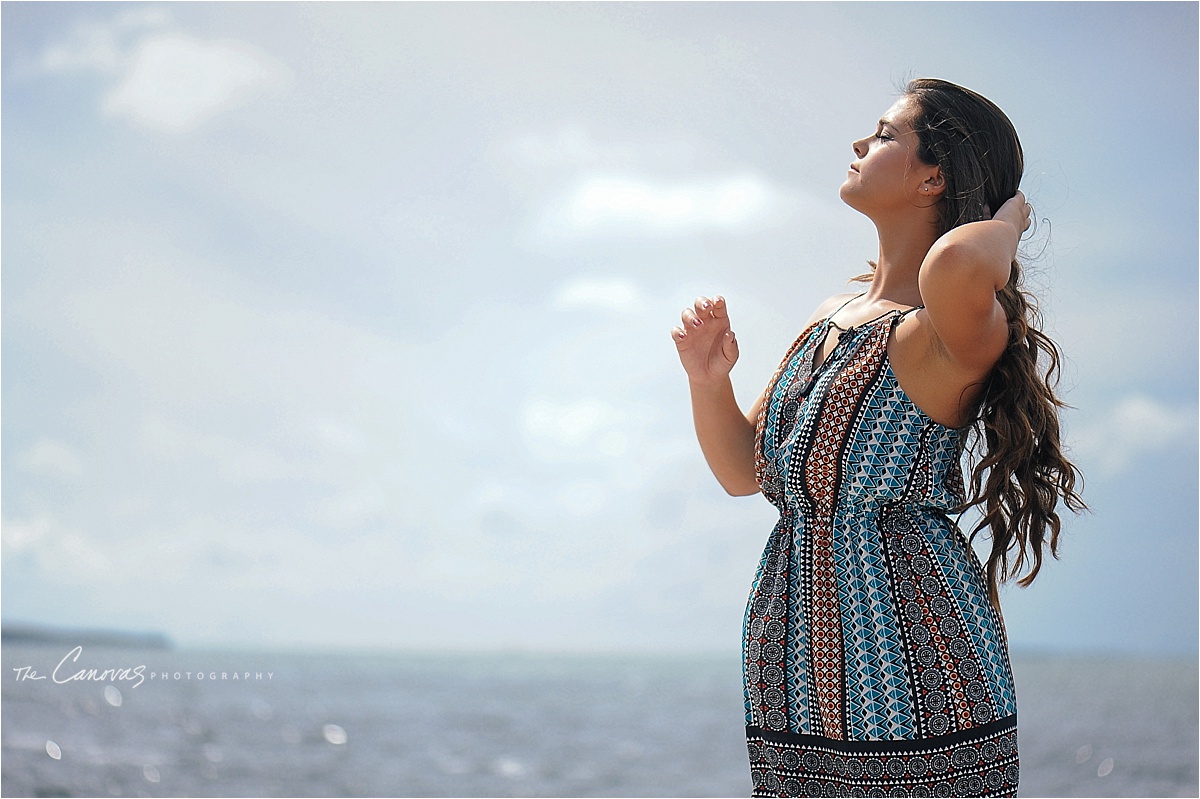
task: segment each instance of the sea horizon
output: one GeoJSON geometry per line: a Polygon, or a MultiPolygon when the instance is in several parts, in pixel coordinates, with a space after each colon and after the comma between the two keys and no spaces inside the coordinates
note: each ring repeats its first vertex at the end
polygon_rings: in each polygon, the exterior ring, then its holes
{"type": "MultiPolygon", "coordinates": [[[[6,644],[13,640],[18,643],[90,645],[94,647],[164,649],[177,652],[269,653],[303,655],[360,655],[364,656],[405,655],[419,656],[456,655],[478,655],[614,657],[671,657],[680,656],[740,658],[740,642],[735,638],[730,646],[698,646],[673,649],[615,645],[591,647],[528,644],[435,647],[422,644],[350,644],[289,641],[274,643],[252,642],[235,639],[218,640],[188,639],[166,630],[84,625],[64,625],[16,620],[0,622],[0,639],[6,644]],[[164,645],[145,647],[135,642],[160,639],[164,645]]],[[[1200,652],[1179,648],[1145,648],[1053,646],[1027,644],[1009,647],[1013,658],[1074,657],[1093,659],[1143,659],[1200,662],[1200,652]]]]}
{"type": "MultiPolygon", "coordinates": [[[[15,669],[28,666],[48,675],[74,647],[4,645],[2,795],[310,796],[745,796],[751,791],[744,747],[740,660],[735,652],[574,652],[513,649],[467,652],[415,650],[319,651],[182,646],[166,649],[86,647],[62,665],[58,680],[17,680],[15,669]],[[106,680],[68,678],[87,669],[110,670],[106,680]]],[[[1017,684],[1023,796],[1184,796],[1197,794],[1197,659],[1179,655],[1050,653],[1017,650],[1012,657],[1017,684]]]]}

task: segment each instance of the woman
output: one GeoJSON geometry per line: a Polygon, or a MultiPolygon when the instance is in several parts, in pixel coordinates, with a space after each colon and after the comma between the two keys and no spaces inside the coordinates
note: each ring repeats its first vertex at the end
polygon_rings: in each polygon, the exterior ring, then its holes
{"type": "Polygon", "coordinates": [[[1015,794],[1018,778],[1015,693],[998,601],[998,583],[1025,571],[1023,586],[1037,576],[1046,544],[1056,556],[1059,499],[1076,512],[1084,507],[1075,489],[1077,471],[1059,449],[1058,401],[1052,389],[1059,351],[1037,328],[1015,255],[1032,210],[1018,190],[1024,162],[1016,131],[1001,110],[980,95],[942,80],[913,80],[869,136],[853,143],[855,159],[839,194],[878,228],[879,252],[865,293],[832,297],[819,307],[748,414],[739,411],[728,376],[739,354],[724,298],[699,298],[672,333],[690,384],[696,430],[705,458],[722,486],[734,496],[762,492],[781,512],[760,564],[747,607],[743,642],[747,735],[755,796],[966,796],[1015,794]],[[992,552],[984,568],[947,514],[980,505],[992,552]],[[966,489],[959,463],[973,429],[978,459],[966,489]]]}

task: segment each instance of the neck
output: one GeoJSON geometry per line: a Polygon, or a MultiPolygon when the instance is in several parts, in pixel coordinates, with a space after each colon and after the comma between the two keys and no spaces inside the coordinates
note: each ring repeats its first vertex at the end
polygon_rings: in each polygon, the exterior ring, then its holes
{"type": "Polygon", "coordinates": [[[886,302],[907,306],[916,306],[922,304],[918,281],[921,265],[937,237],[932,221],[923,219],[920,223],[914,224],[912,219],[908,218],[897,224],[876,223],[879,239],[879,254],[876,268],[865,296],[867,303],[886,302]]]}

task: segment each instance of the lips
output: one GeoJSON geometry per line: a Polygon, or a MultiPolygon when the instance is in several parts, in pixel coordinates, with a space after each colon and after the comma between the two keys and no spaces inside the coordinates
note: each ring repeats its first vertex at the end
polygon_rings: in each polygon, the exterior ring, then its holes
{"type": "Polygon", "coordinates": [[[854,172],[858,172],[859,171],[856,165],[852,163],[849,167],[849,170],[854,172]]]}

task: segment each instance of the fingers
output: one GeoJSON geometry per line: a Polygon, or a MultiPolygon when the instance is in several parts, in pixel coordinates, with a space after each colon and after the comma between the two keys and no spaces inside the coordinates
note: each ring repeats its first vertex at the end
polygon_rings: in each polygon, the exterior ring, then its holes
{"type": "Polygon", "coordinates": [[[1022,231],[1028,230],[1031,224],[1033,216],[1033,208],[1022,191],[1018,190],[1011,200],[1018,205],[1023,222],[1022,231]]]}
{"type": "Polygon", "coordinates": [[[727,316],[727,311],[725,299],[720,296],[710,298],[702,296],[696,299],[693,306],[694,313],[701,319],[716,318],[722,318],[727,316]]]}
{"type": "MultiPolygon", "coordinates": [[[[716,301],[704,297],[700,297],[695,300],[693,308],[685,308],[681,314],[682,326],[685,331],[702,326],[703,322],[708,319],[719,318],[716,312],[716,301]]],[[[718,298],[720,305],[720,317],[727,316],[724,309],[724,298],[718,298]]]]}
{"type": "Polygon", "coordinates": [[[713,298],[701,297],[696,300],[696,305],[698,309],[710,314],[717,314],[719,310],[721,316],[725,314],[725,299],[719,295],[713,298]]]}
{"type": "Polygon", "coordinates": [[[696,316],[702,320],[713,318],[713,301],[706,297],[700,297],[695,300],[693,308],[696,316]]]}
{"type": "MultiPolygon", "coordinates": [[[[698,332],[707,321],[721,319],[726,325],[718,325],[718,329],[726,328],[725,334],[720,343],[722,349],[728,347],[728,341],[732,341],[733,331],[727,328],[728,311],[724,296],[716,296],[712,299],[701,295],[690,308],[685,308],[679,315],[679,325],[671,329],[671,338],[681,348],[688,342],[690,332],[698,332]]],[[[737,342],[733,340],[733,360],[737,360],[737,342]]]]}
{"type": "Polygon", "coordinates": [[[735,333],[731,330],[728,330],[723,338],[722,345],[722,350],[723,354],[731,363],[735,363],[738,359],[739,351],[735,333]]]}
{"type": "Polygon", "coordinates": [[[711,300],[705,296],[701,296],[701,298],[697,298],[694,306],[697,316],[702,319],[711,318],[720,318],[730,316],[725,306],[725,300],[724,296],[715,296],[711,300]]]}
{"type": "Polygon", "coordinates": [[[702,324],[702,319],[690,308],[685,308],[681,315],[681,325],[672,328],[672,337],[678,347],[682,348],[688,341],[688,330],[697,330],[702,324]]]}
{"type": "Polygon", "coordinates": [[[1004,203],[993,218],[1009,222],[1018,232],[1018,236],[1031,228],[1034,212],[1033,207],[1027,200],[1023,192],[1018,191],[1004,203]]]}
{"type": "Polygon", "coordinates": [[[702,297],[697,298],[691,308],[685,308],[681,314],[681,325],[672,329],[672,338],[681,345],[688,337],[688,333],[702,327],[706,320],[727,319],[728,315],[725,298],[718,296],[714,298],[702,297]]]}

